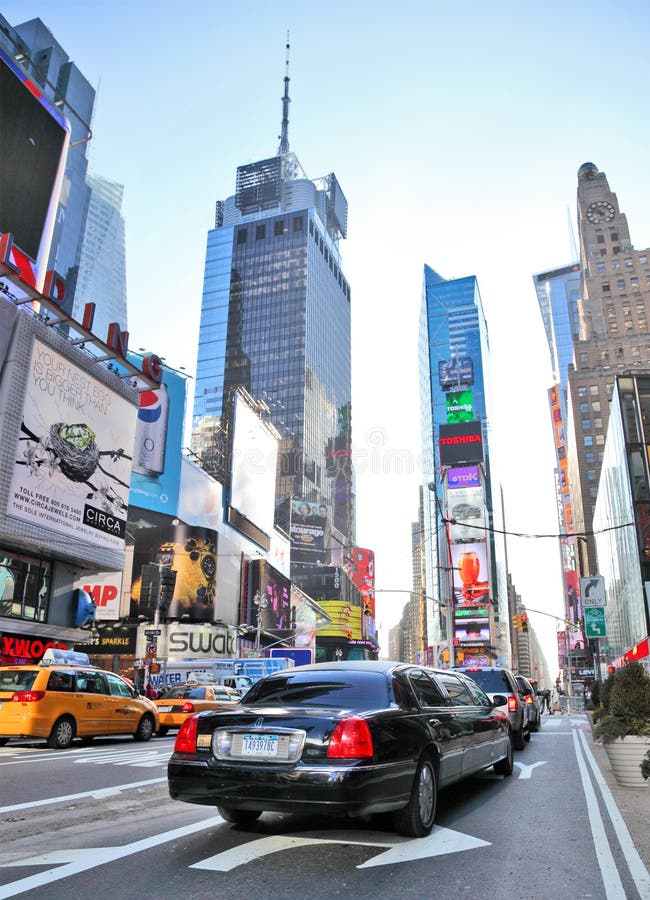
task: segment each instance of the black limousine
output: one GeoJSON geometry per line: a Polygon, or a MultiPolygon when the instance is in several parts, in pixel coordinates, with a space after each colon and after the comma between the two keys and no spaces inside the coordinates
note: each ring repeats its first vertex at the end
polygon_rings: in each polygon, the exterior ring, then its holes
{"type": "Polygon", "coordinates": [[[396,832],[413,838],[427,835],[434,825],[438,790],[490,767],[506,777],[513,771],[513,743],[509,719],[495,708],[504,698],[490,699],[477,684],[461,673],[396,662],[360,661],[321,663],[277,672],[258,681],[233,710],[202,712],[187,719],[180,728],[167,769],[170,797],[190,803],[216,806],[223,819],[242,826],[254,822],[263,811],[359,816],[391,812],[396,832]]]}

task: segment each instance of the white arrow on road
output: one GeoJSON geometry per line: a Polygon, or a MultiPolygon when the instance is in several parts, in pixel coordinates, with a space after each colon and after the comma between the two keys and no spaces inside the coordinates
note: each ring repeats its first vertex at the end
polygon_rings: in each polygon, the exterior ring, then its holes
{"type": "Polygon", "coordinates": [[[530,765],[528,765],[518,762],[513,763],[520,771],[518,777],[519,781],[520,780],[530,779],[532,775],[532,770],[539,766],[545,765],[547,763],[545,761],[541,761],[530,765]]]}
{"type": "Polygon", "coordinates": [[[361,868],[399,863],[462,851],[490,845],[489,842],[445,828],[435,826],[429,837],[418,839],[398,838],[392,841],[363,841],[287,836],[271,836],[258,839],[220,853],[194,864],[190,868],[217,871],[230,871],[235,868],[274,853],[302,846],[332,844],[386,848],[384,852],[356,867],[361,868]]]}

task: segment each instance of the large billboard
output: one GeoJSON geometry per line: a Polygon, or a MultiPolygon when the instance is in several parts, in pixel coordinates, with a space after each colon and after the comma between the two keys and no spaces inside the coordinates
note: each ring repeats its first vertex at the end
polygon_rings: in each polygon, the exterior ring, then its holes
{"type": "Polygon", "coordinates": [[[375,584],[374,551],[358,547],[353,547],[350,557],[344,567],[349,577],[362,596],[365,605],[369,606],[370,613],[374,618],[375,612],[375,584]]]}
{"type": "Polygon", "coordinates": [[[481,424],[479,420],[470,422],[451,424],[440,424],[439,429],[439,450],[441,466],[456,466],[483,462],[483,446],[481,424]]]}
{"type": "Polygon", "coordinates": [[[70,129],[65,119],[43,94],[41,90],[12,59],[0,50],[0,233],[11,233],[15,244],[9,252],[9,261],[19,269],[21,277],[26,283],[40,290],[50,249],[52,232],[65,165],[70,129]]]}
{"type": "Polygon", "coordinates": [[[447,486],[448,490],[457,490],[463,488],[478,487],[480,484],[479,468],[476,465],[472,466],[466,466],[447,469],[447,486]]]}
{"type": "Polygon", "coordinates": [[[453,542],[471,542],[485,539],[487,533],[485,529],[485,519],[484,496],[482,487],[473,487],[471,488],[458,488],[448,495],[450,527],[450,537],[453,542]]]}
{"type": "Polygon", "coordinates": [[[473,399],[471,390],[465,390],[446,393],[446,420],[449,424],[472,421],[474,417],[473,412],[473,399]]]}
{"type": "Polygon", "coordinates": [[[451,544],[450,548],[452,559],[453,588],[455,603],[458,607],[479,607],[484,606],[488,603],[489,595],[489,581],[487,557],[487,542],[477,542],[475,543],[465,543],[451,544]]]}
{"type": "Polygon", "coordinates": [[[291,556],[292,562],[319,565],[328,565],[329,559],[326,537],[329,515],[329,509],[326,503],[313,503],[303,499],[293,498],[291,502],[291,521],[290,525],[291,547],[291,556]]]}
{"type": "Polygon", "coordinates": [[[473,362],[471,357],[460,357],[448,360],[443,360],[438,362],[438,374],[440,387],[444,391],[463,386],[470,386],[474,383],[473,362]]]}
{"type": "Polygon", "coordinates": [[[181,466],[186,397],[186,377],[164,368],[163,381],[159,389],[143,391],[140,396],[140,402],[137,414],[130,495],[130,503],[142,508],[176,516],[179,500],[179,487],[181,480],[181,466]]]}
{"type": "Polygon", "coordinates": [[[36,338],[33,343],[19,435],[15,451],[7,513],[16,518],[65,535],[69,538],[106,549],[123,550],[128,505],[131,458],[135,429],[135,410],[132,404],[47,344],[36,338]]]}
{"type": "Polygon", "coordinates": [[[251,561],[249,568],[249,577],[248,592],[251,599],[248,604],[247,611],[247,623],[253,625],[257,625],[259,613],[261,628],[266,631],[289,631],[295,626],[295,611],[292,607],[291,600],[291,581],[276,570],[264,560],[259,559],[251,561]],[[254,600],[255,596],[260,602],[256,604],[254,600]]]}

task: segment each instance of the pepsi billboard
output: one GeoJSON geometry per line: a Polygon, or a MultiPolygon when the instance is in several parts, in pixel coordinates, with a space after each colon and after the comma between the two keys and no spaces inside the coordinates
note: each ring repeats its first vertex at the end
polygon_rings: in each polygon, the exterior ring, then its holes
{"type": "Polygon", "coordinates": [[[186,397],[186,377],[164,367],[160,389],[141,392],[136,424],[129,503],[140,508],[177,516],[181,476],[181,463],[186,397]]]}

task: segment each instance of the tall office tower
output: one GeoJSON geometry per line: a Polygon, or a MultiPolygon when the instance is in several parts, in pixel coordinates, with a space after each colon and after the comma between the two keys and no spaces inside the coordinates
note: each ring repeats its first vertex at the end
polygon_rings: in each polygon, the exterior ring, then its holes
{"type": "Polygon", "coordinates": [[[55,222],[50,255],[47,268],[56,270],[67,283],[63,309],[72,314],[82,241],[90,192],[86,182],[87,161],[86,152],[91,135],[90,127],[95,97],[95,91],[41,20],[37,18],[13,27],[0,15],[0,41],[7,52],[12,55],[49,99],[53,100],[71,124],[71,136],[62,190],[55,222]]]}
{"type": "Polygon", "coordinates": [[[89,172],[87,182],[91,192],[81,250],[75,301],[72,312],[73,318],[82,321],[84,304],[92,300],[96,305],[93,331],[105,339],[110,323],[118,322],[123,329],[127,329],[126,270],[125,249],[125,231],[121,208],[124,189],[122,185],[89,172]]]}
{"type": "MultiPolygon", "coordinates": [[[[626,217],[620,210],[616,195],[611,191],[606,176],[592,163],[584,163],[578,171],[577,205],[582,279],[581,297],[578,304],[579,338],[575,345],[575,365],[569,366],[568,385],[568,473],[575,532],[591,532],[609,416],[609,408],[615,375],[650,366],[650,281],[649,250],[635,251],[632,245],[626,217]]],[[[593,537],[578,543],[581,574],[587,575],[597,571],[593,537]]]]}
{"type": "Polygon", "coordinates": [[[424,490],[424,523],[427,595],[434,599],[427,601],[427,632],[435,663],[466,660],[510,662],[510,648],[505,553],[502,534],[501,505],[490,467],[489,440],[490,424],[489,351],[488,332],[475,276],[447,281],[425,264],[419,335],[419,358],[424,490]],[[460,647],[455,660],[446,655],[455,646],[460,647]]]}
{"type": "Polygon", "coordinates": [[[307,178],[288,143],[289,82],[287,53],[280,146],[275,156],[237,168],[235,194],[217,205],[215,228],[208,233],[195,391],[192,446],[218,478],[229,424],[229,404],[236,388],[243,385],[281,435],[276,490],[276,523],[292,536],[291,575],[313,564],[342,563],[342,552],[354,542],[354,505],[351,457],[351,339],[350,288],[342,270],[339,241],[347,236],[347,202],[333,173],[313,181],[307,178]]]}

